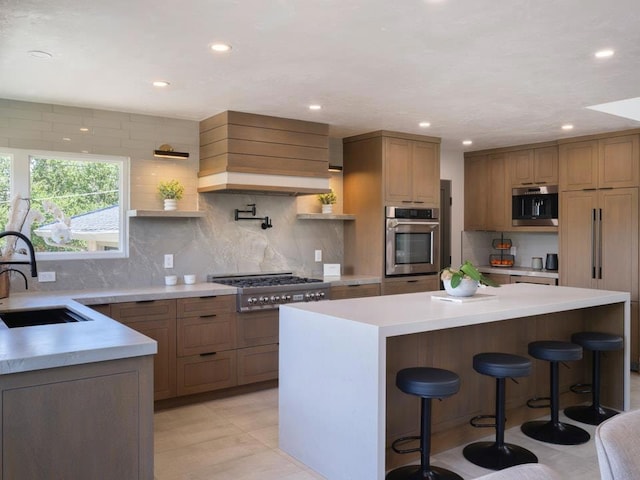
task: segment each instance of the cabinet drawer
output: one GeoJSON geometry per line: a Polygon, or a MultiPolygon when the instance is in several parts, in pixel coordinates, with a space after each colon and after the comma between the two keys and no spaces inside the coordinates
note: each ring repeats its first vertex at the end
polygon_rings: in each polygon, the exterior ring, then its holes
{"type": "Polygon", "coordinates": [[[279,349],[278,345],[266,345],[262,346],[241,349],[237,350],[237,384],[241,385],[270,380],[278,378],[278,357],[279,349]]]}
{"type": "Polygon", "coordinates": [[[185,356],[229,350],[236,348],[236,330],[235,313],[224,313],[220,314],[213,314],[194,317],[178,318],[177,347],[177,356],[185,356]]]}
{"type": "Polygon", "coordinates": [[[348,285],[331,287],[331,300],[377,296],[380,296],[380,284],[362,284],[360,285],[348,285]]]}
{"type": "Polygon", "coordinates": [[[169,300],[156,300],[132,302],[116,303],[111,305],[111,317],[123,323],[128,323],[142,321],[171,319],[176,317],[176,299],[169,300]]]}
{"type": "Polygon", "coordinates": [[[385,280],[382,285],[382,295],[388,295],[410,293],[433,291],[439,290],[439,284],[440,280],[438,275],[429,275],[431,276],[397,280],[385,280]]]}
{"type": "Polygon", "coordinates": [[[238,348],[272,344],[279,342],[279,310],[269,310],[266,311],[241,313],[237,314],[238,348]]]}
{"type": "Polygon", "coordinates": [[[511,275],[510,278],[510,283],[522,283],[539,284],[550,285],[554,286],[557,285],[557,279],[553,278],[541,277],[530,276],[522,275],[524,276],[511,275]]]}
{"type": "Polygon", "coordinates": [[[205,315],[213,313],[236,312],[236,295],[223,295],[221,296],[208,296],[188,298],[182,298],[177,300],[177,314],[178,318],[205,315]]]}
{"type": "Polygon", "coordinates": [[[235,386],[237,369],[235,351],[227,351],[213,354],[208,354],[178,358],[177,363],[177,370],[178,395],[186,395],[198,393],[235,386]]]}
{"type": "Polygon", "coordinates": [[[90,308],[98,312],[107,316],[111,316],[111,305],[109,304],[98,304],[94,305],[86,305],[90,308]]]}

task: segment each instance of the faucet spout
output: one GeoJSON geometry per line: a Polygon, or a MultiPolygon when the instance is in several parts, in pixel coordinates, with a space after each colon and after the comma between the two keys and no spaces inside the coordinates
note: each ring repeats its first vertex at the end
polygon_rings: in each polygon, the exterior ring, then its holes
{"type": "Polygon", "coordinates": [[[14,231],[5,231],[0,233],[0,238],[7,236],[14,236],[19,238],[24,241],[27,246],[29,252],[30,262],[14,262],[10,261],[6,262],[0,262],[0,264],[13,264],[17,263],[28,264],[31,266],[31,276],[36,277],[38,276],[36,263],[35,258],[35,251],[32,243],[29,238],[20,232],[14,231]]]}

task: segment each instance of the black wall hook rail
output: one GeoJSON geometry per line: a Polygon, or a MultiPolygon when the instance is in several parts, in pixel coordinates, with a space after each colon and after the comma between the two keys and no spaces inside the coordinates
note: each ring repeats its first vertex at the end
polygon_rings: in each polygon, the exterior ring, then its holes
{"type": "Polygon", "coordinates": [[[248,204],[247,206],[252,208],[249,210],[245,210],[235,209],[234,217],[235,221],[244,220],[255,220],[262,221],[261,228],[265,230],[273,227],[271,220],[268,216],[262,217],[256,217],[256,204],[248,204]],[[242,213],[248,213],[252,215],[251,217],[241,217],[240,214],[242,213]]]}

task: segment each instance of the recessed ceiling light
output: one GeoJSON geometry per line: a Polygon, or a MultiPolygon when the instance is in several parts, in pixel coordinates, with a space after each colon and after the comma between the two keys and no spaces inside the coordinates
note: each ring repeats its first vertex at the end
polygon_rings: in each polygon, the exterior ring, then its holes
{"type": "Polygon", "coordinates": [[[430,122],[429,122],[424,121],[419,123],[419,127],[426,128],[431,126],[430,122]]]}
{"type": "Polygon", "coordinates": [[[162,88],[166,87],[170,85],[170,83],[166,81],[154,81],[153,84],[153,86],[157,87],[162,88]]]}
{"type": "Polygon", "coordinates": [[[35,58],[44,59],[48,59],[52,58],[52,54],[48,52],[37,50],[32,50],[28,52],[29,55],[35,58]]]}
{"type": "Polygon", "coordinates": [[[230,45],[222,43],[215,43],[210,46],[211,50],[212,50],[216,52],[226,52],[230,51],[232,47],[230,45]]]}
{"type": "Polygon", "coordinates": [[[613,56],[615,52],[611,49],[604,49],[596,52],[595,55],[596,58],[607,58],[613,56]]]}
{"type": "Polygon", "coordinates": [[[83,132],[87,132],[90,130],[86,127],[81,127],[79,130],[83,132]]]}
{"type": "Polygon", "coordinates": [[[308,108],[311,110],[321,110],[322,108],[322,106],[318,104],[312,104],[311,106],[310,104],[308,108]]]}
{"type": "Polygon", "coordinates": [[[71,141],[71,138],[67,137],[63,137],[62,140],[65,141],[71,141]]]}
{"type": "Polygon", "coordinates": [[[472,145],[472,140],[465,140],[461,143],[466,146],[472,145]]]}
{"type": "Polygon", "coordinates": [[[571,124],[565,124],[564,126],[563,124],[561,128],[564,130],[571,130],[575,127],[571,124]]]}

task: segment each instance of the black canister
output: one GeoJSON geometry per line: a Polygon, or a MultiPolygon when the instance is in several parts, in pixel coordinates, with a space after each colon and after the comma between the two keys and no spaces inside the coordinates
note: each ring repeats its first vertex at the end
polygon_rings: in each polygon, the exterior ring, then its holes
{"type": "Polygon", "coordinates": [[[549,253],[546,255],[545,268],[546,270],[550,270],[553,271],[558,270],[558,254],[553,253],[549,253]]]}

